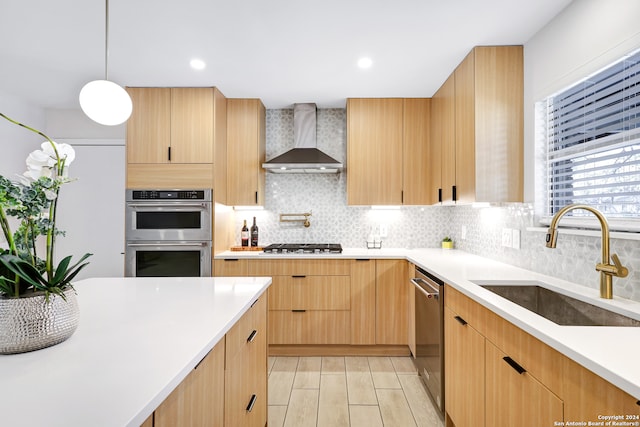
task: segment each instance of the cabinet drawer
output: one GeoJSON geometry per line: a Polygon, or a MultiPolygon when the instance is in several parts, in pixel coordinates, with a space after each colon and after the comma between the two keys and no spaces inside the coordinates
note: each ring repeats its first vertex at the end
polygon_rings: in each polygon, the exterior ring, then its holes
{"type": "Polygon", "coordinates": [[[267,421],[267,366],[266,335],[262,333],[256,337],[251,346],[246,346],[232,356],[227,352],[225,376],[225,426],[264,427],[267,421]]]}
{"type": "Polygon", "coordinates": [[[269,291],[269,310],[348,310],[350,306],[350,276],[275,276],[269,291]]]}
{"type": "Polygon", "coordinates": [[[445,305],[450,308],[453,312],[475,328],[479,332],[484,335],[487,321],[487,316],[494,314],[480,304],[448,285],[445,285],[445,305]]]}
{"type": "Polygon", "coordinates": [[[255,346],[258,338],[266,333],[266,295],[263,294],[229,331],[226,335],[227,356],[233,356],[242,349],[249,346],[255,346]]]}
{"type": "Polygon", "coordinates": [[[214,259],[214,276],[219,277],[248,276],[248,260],[244,259],[239,259],[236,258],[232,259],[214,259]]]}
{"type": "Polygon", "coordinates": [[[334,310],[330,311],[324,310],[297,312],[277,310],[279,311],[269,311],[269,344],[350,344],[350,311],[334,310]]]}
{"type": "Polygon", "coordinates": [[[341,275],[350,276],[350,260],[322,259],[297,259],[293,260],[289,259],[267,259],[265,260],[250,260],[249,267],[249,276],[272,276],[313,275],[320,276],[341,275]]]}

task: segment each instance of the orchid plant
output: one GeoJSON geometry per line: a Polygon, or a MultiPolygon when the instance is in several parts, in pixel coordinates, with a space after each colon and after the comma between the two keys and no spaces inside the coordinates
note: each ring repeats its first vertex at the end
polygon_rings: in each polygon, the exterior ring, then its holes
{"type": "Polygon", "coordinates": [[[0,223],[8,248],[0,248],[0,296],[17,298],[39,291],[44,292],[47,299],[51,293],[64,297],[64,291],[72,287],[72,280],[89,262],[84,262],[91,254],[87,253],[77,262],[71,266],[71,256],[67,256],[54,267],[54,250],[56,236],[65,233],[55,227],[59,192],[62,185],[71,181],[68,177],[68,168],[75,158],[75,152],[70,145],[56,143],[43,133],[16,121],[0,113],[1,117],[13,123],[40,135],[46,139],[41,145],[41,149],[31,152],[26,160],[27,170],[15,183],[0,174],[0,223]],[[36,242],[41,235],[46,241],[44,259],[40,258],[36,242]],[[18,224],[14,233],[11,228],[10,217],[17,219],[18,224]]]}

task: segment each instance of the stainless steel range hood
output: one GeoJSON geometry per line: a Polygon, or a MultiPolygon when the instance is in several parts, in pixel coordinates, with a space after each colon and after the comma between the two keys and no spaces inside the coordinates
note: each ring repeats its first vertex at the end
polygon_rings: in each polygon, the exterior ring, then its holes
{"type": "Polygon", "coordinates": [[[343,164],[325,153],[317,149],[316,136],[316,105],[312,103],[306,103],[304,104],[294,104],[294,148],[264,163],[262,167],[268,171],[274,173],[337,173],[342,170],[343,164]]]}

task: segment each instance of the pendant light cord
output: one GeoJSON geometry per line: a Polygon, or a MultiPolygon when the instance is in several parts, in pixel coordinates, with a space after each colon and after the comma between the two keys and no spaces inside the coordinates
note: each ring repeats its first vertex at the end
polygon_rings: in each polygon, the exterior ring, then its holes
{"type": "Polygon", "coordinates": [[[105,56],[105,80],[109,80],[108,77],[108,53],[109,41],[108,43],[109,37],[109,0],[105,0],[105,56]]]}

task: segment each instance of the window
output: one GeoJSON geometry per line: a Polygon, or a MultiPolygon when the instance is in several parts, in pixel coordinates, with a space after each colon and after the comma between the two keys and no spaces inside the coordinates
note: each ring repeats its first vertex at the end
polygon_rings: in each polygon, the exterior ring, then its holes
{"type": "MultiPolygon", "coordinates": [[[[545,215],[553,215],[561,208],[571,203],[583,203],[597,208],[609,218],[640,218],[640,111],[640,51],[626,57],[579,83],[549,98],[545,102],[538,105],[544,118],[544,137],[546,141],[546,198],[545,215]]],[[[584,210],[569,212],[575,217],[592,215],[584,210]]]]}

